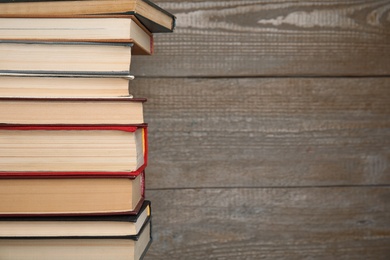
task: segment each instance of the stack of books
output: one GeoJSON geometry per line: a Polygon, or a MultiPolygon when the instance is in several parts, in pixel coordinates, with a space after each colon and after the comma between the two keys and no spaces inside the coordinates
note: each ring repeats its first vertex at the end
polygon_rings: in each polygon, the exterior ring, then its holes
{"type": "Polygon", "coordinates": [[[130,72],[131,55],[151,55],[153,51],[153,33],[173,32],[176,17],[147,0],[19,1],[0,2],[0,259],[95,259],[142,259],[151,243],[151,202],[145,198],[145,170],[147,163],[147,125],[144,121],[143,110],[144,98],[135,98],[130,94],[129,85],[133,77],[130,72]]]}

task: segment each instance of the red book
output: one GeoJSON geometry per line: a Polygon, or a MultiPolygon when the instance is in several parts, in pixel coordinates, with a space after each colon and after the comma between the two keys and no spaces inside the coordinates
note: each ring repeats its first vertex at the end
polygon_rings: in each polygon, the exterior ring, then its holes
{"type": "Polygon", "coordinates": [[[116,125],[112,126],[102,125],[91,126],[71,125],[62,126],[48,125],[6,125],[0,126],[0,180],[0,215],[63,215],[92,214],[136,214],[141,206],[144,199],[145,168],[147,163],[147,125],[116,125]]]}

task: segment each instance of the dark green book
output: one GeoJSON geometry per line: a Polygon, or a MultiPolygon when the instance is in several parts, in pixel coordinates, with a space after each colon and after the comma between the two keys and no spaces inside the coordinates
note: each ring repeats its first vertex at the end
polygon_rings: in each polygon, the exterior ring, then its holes
{"type": "Polygon", "coordinates": [[[0,238],[0,259],[14,260],[19,259],[36,259],[45,260],[60,259],[85,260],[106,259],[125,260],[142,259],[152,242],[151,217],[150,202],[146,200],[138,216],[125,216],[121,215],[115,216],[71,217],[66,217],[56,218],[52,217],[8,218],[0,218],[0,222],[13,222],[17,223],[30,222],[30,226],[36,225],[38,231],[33,234],[28,230],[21,230],[21,227],[16,228],[20,233],[18,236],[9,234],[3,234],[0,238]],[[85,228],[81,225],[77,227],[79,231],[70,232],[65,230],[67,225],[63,225],[63,223],[73,224],[73,222],[83,222],[87,227],[95,226],[95,232],[85,232],[85,228]],[[133,234],[130,228],[113,227],[116,225],[120,226],[125,223],[137,223],[138,221],[142,224],[137,233],[133,234]],[[61,231],[56,231],[51,227],[50,235],[46,234],[49,229],[47,225],[45,226],[49,221],[61,231]],[[112,231],[103,231],[105,223],[111,223],[112,231]],[[147,216],[142,216],[145,211],[147,216]],[[41,229],[38,225],[42,225],[41,229]]]}
{"type": "Polygon", "coordinates": [[[0,238],[9,237],[60,237],[120,237],[137,235],[151,216],[151,202],[146,199],[136,214],[94,215],[82,215],[60,216],[62,215],[52,216],[42,215],[36,216],[0,217],[0,238]]]}
{"type": "Polygon", "coordinates": [[[10,0],[0,0],[0,17],[59,17],[102,16],[100,15],[117,16],[125,16],[134,15],[152,33],[163,32],[173,32],[175,25],[175,16],[148,0],[86,0],[82,1],[68,0],[18,0],[14,1],[10,0]]]}

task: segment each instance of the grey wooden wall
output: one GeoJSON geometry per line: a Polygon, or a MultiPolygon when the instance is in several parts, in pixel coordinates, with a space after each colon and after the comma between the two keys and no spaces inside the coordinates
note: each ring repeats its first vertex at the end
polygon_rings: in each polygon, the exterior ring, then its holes
{"type": "Polygon", "coordinates": [[[145,116],[149,126],[149,142],[150,154],[147,175],[147,198],[152,200],[154,242],[145,259],[390,259],[390,1],[350,0],[305,1],[291,0],[203,1],[155,0],[158,4],[177,15],[177,28],[174,34],[160,34],[155,37],[155,55],[148,57],[133,57],[132,68],[136,78],[129,87],[135,96],[148,98],[145,108],[145,116]]]}

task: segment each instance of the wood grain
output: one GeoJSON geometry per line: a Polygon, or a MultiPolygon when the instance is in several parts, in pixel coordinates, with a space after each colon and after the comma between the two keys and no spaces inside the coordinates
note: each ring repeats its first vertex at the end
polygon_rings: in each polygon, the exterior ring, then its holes
{"type": "Polygon", "coordinates": [[[154,241],[145,259],[285,259],[387,259],[390,255],[390,202],[390,187],[374,188],[365,187],[357,188],[329,188],[314,188],[296,189],[292,188],[250,189],[195,189],[173,190],[147,190],[147,197],[152,200],[153,227],[154,241]]]}
{"type": "Polygon", "coordinates": [[[149,162],[146,173],[146,197],[152,201],[154,242],[145,259],[390,259],[390,2],[386,0],[324,0],[306,1],[290,0],[194,1],[156,0],[157,4],[177,15],[177,28],[174,34],[155,34],[155,54],[151,56],[132,56],[132,71],[137,77],[129,86],[135,97],[147,97],[148,101],[145,105],[145,121],[149,123],[149,162]]]}
{"type": "Polygon", "coordinates": [[[156,34],[155,39],[155,55],[146,57],[133,56],[132,71],[137,76],[159,77],[176,76],[180,77],[195,76],[217,77],[250,76],[320,75],[324,76],[367,75],[390,75],[390,2],[386,0],[353,0],[301,1],[279,0],[273,1],[259,0],[225,1],[221,0],[211,1],[186,1],[160,0],[154,1],[177,16],[177,30],[172,34],[156,34]]]}
{"type": "Polygon", "coordinates": [[[149,123],[149,164],[147,170],[147,188],[253,187],[319,186],[340,185],[377,185],[390,184],[390,78],[286,78],[186,79],[171,78],[167,79],[144,79],[138,78],[131,82],[131,92],[137,97],[148,97],[145,107],[145,121],[149,123]]]}

